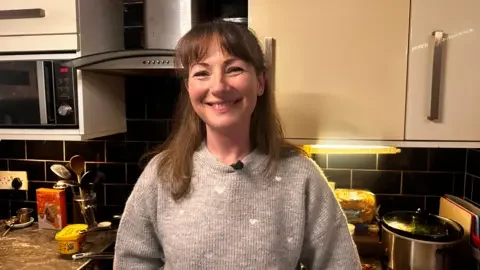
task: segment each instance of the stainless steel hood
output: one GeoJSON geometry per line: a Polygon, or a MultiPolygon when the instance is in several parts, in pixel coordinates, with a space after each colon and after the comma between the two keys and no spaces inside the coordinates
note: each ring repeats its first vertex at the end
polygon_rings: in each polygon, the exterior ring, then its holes
{"type": "Polygon", "coordinates": [[[139,73],[135,71],[144,70],[175,69],[174,62],[174,50],[150,49],[140,49],[136,50],[124,50],[101,53],[84,56],[62,63],[62,65],[82,70],[87,70],[130,74],[139,73]]]}
{"type": "MultiPolygon", "coordinates": [[[[143,7],[143,14],[138,15],[142,17],[138,20],[143,22],[143,26],[138,27],[140,31],[143,31],[143,49],[112,51],[89,55],[84,55],[78,58],[67,61],[63,65],[82,70],[90,70],[108,72],[132,74],[144,73],[161,70],[174,70],[174,49],[178,41],[192,26],[198,19],[199,15],[198,6],[198,1],[194,0],[145,0],[140,2],[143,7]]],[[[123,13],[126,17],[130,14],[123,13]]]]}

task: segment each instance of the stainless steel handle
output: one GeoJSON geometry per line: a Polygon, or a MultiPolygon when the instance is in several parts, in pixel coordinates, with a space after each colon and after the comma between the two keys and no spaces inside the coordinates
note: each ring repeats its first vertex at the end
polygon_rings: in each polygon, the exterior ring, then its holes
{"type": "Polygon", "coordinates": [[[45,78],[44,65],[42,61],[38,61],[36,64],[37,86],[38,90],[39,106],[40,113],[39,111],[40,119],[40,124],[48,124],[48,118],[46,100],[46,92],[47,90],[45,86],[46,85],[45,78]]]}
{"type": "Polygon", "coordinates": [[[28,9],[8,10],[0,10],[0,20],[18,19],[37,18],[41,18],[45,17],[45,9],[35,8],[33,9],[28,9]]]}
{"type": "Polygon", "coordinates": [[[430,112],[429,116],[426,118],[431,121],[435,121],[439,119],[440,95],[442,68],[443,53],[443,49],[445,42],[445,38],[446,34],[442,31],[435,31],[431,33],[434,38],[433,59],[432,78],[431,89],[430,112]]]}
{"type": "Polygon", "coordinates": [[[97,253],[93,252],[87,252],[85,253],[81,253],[73,254],[72,257],[73,260],[84,259],[113,259],[114,257],[114,253],[112,252],[101,252],[97,253]]]}
{"type": "Polygon", "coordinates": [[[265,59],[267,71],[266,77],[270,87],[271,91],[274,91],[275,87],[274,86],[274,81],[275,69],[274,71],[275,65],[275,39],[271,37],[267,37],[266,39],[265,37],[265,59]]]}

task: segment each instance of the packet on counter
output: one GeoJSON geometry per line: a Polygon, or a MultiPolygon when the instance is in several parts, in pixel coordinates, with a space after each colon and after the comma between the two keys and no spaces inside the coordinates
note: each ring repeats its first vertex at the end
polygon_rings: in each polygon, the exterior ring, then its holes
{"type": "Polygon", "coordinates": [[[367,224],[371,223],[375,216],[376,212],[376,199],[375,195],[371,192],[367,190],[351,189],[335,189],[335,195],[341,206],[341,207],[345,214],[349,223],[354,224],[367,224]]]}
{"type": "Polygon", "coordinates": [[[66,199],[65,190],[61,190],[49,188],[40,188],[36,190],[37,203],[38,223],[39,228],[44,229],[62,230],[67,224],[66,199]]]}

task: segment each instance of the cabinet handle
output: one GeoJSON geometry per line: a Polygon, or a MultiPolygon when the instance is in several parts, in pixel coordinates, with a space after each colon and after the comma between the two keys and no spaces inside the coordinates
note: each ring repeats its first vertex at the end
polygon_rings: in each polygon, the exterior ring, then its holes
{"type": "Polygon", "coordinates": [[[275,61],[274,63],[275,57],[275,39],[271,37],[267,37],[266,39],[265,37],[265,59],[267,71],[266,77],[270,87],[271,91],[274,91],[275,87],[274,86],[274,77],[275,71],[274,73],[275,61]]]}
{"type": "Polygon", "coordinates": [[[8,10],[0,10],[0,20],[18,19],[35,18],[41,18],[45,17],[45,9],[36,8],[34,9],[28,9],[8,10]]]}
{"type": "Polygon", "coordinates": [[[430,115],[426,118],[431,121],[435,121],[439,119],[440,94],[441,83],[443,50],[445,39],[446,34],[442,31],[435,31],[431,33],[434,38],[433,58],[432,77],[431,90],[430,111],[430,115]]]}

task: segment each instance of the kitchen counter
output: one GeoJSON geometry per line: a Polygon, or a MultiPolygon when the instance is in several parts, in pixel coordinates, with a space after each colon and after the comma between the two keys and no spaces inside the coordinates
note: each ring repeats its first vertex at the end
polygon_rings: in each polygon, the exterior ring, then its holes
{"type": "MultiPolygon", "coordinates": [[[[41,270],[61,269],[70,270],[80,269],[87,265],[90,261],[89,259],[73,260],[61,256],[57,251],[57,243],[54,235],[58,232],[54,230],[39,229],[37,223],[33,223],[31,226],[21,229],[13,229],[4,237],[0,237],[0,270],[5,269],[32,270],[30,269],[41,270]]],[[[97,252],[101,251],[113,243],[115,235],[115,232],[93,232],[88,234],[85,246],[83,251],[88,251],[97,252]]],[[[363,269],[382,269],[378,260],[369,256],[361,256],[362,264],[369,264],[372,268],[368,267],[363,269]]],[[[6,230],[3,221],[0,221],[0,236],[6,230]]]]}
{"type": "MultiPolygon", "coordinates": [[[[16,269],[20,270],[25,269],[45,270],[58,269],[72,270],[81,268],[91,261],[87,259],[74,260],[62,257],[57,251],[57,243],[55,239],[55,235],[58,231],[53,230],[39,229],[37,223],[33,223],[31,226],[21,229],[11,229],[9,233],[4,237],[0,237],[0,264],[0,269],[16,269]]],[[[114,242],[115,233],[112,230],[102,232],[92,232],[87,235],[84,251],[88,251],[97,252],[101,251],[114,242]]],[[[6,228],[1,220],[0,236],[2,235],[6,228]]]]}

